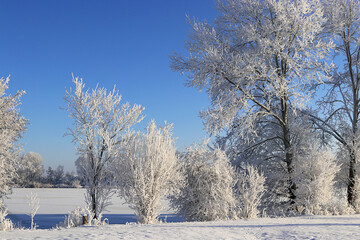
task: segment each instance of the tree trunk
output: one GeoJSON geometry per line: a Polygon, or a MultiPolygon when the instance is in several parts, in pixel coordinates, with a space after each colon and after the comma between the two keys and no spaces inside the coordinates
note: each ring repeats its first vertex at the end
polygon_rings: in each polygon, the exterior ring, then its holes
{"type": "Polygon", "coordinates": [[[294,204],[295,202],[296,197],[294,191],[296,187],[295,183],[293,183],[291,175],[293,171],[293,165],[292,163],[293,159],[293,155],[291,147],[291,142],[290,131],[288,121],[288,112],[287,97],[283,97],[282,99],[281,97],[281,111],[283,124],[282,128],[283,132],[283,141],[285,153],[285,161],[287,165],[287,171],[289,176],[288,183],[288,189],[289,197],[291,200],[291,204],[294,204]]]}
{"type": "Polygon", "coordinates": [[[350,155],[349,174],[348,181],[347,194],[347,198],[349,205],[355,207],[355,202],[356,198],[354,189],[355,185],[356,172],[355,165],[356,160],[354,151],[352,149],[350,155]]]}
{"type": "Polygon", "coordinates": [[[291,202],[289,203],[294,204],[295,202],[296,196],[294,192],[295,189],[296,191],[296,186],[292,179],[291,175],[293,171],[293,165],[292,163],[293,159],[293,155],[290,142],[290,136],[288,128],[284,133],[285,142],[284,140],[285,149],[285,161],[287,165],[287,171],[289,176],[288,185],[288,189],[289,197],[291,200],[291,202]]]}
{"type": "Polygon", "coordinates": [[[91,194],[92,207],[92,211],[94,215],[95,220],[96,219],[98,218],[96,208],[97,207],[96,204],[96,194],[94,193],[91,194]]]}

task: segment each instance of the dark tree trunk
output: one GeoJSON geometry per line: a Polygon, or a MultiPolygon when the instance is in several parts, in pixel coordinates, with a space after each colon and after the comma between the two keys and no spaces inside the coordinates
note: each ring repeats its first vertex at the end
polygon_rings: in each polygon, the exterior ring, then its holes
{"type": "Polygon", "coordinates": [[[289,197],[291,200],[291,204],[294,204],[295,202],[296,197],[294,191],[296,189],[296,185],[293,183],[291,175],[293,171],[293,155],[291,147],[291,139],[289,126],[288,121],[288,110],[287,97],[283,97],[281,100],[281,111],[283,124],[282,128],[283,134],[283,141],[285,153],[285,160],[287,167],[287,171],[289,176],[288,183],[288,189],[289,197]]]}
{"type": "Polygon", "coordinates": [[[98,218],[96,210],[97,205],[96,207],[96,194],[94,193],[91,194],[92,207],[92,211],[94,214],[94,218],[96,219],[98,218]]]}
{"type": "Polygon", "coordinates": [[[349,205],[353,206],[354,208],[356,198],[354,189],[355,185],[355,179],[356,175],[355,162],[356,161],[355,154],[352,149],[350,155],[349,174],[347,192],[347,198],[349,205]]]}
{"type": "Polygon", "coordinates": [[[296,191],[296,186],[292,179],[291,175],[293,171],[293,155],[290,142],[290,134],[287,134],[284,142],[285,148],[285,160],[287,167],[287,171],[289,176],[288,185],[288,189],[289,197],[291,200],[291,204],[294,204],[295,202],[296,196],[294,192],[295,189],[296,191]]]}

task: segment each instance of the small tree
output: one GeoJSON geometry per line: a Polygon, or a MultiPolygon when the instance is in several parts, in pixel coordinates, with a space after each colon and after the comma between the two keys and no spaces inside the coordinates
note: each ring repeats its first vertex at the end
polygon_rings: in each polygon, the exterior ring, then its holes
{"type": "Polygon", "coordinates": [[[296,185],[296,193],[298,197],[296,201],[297,209],[306,214],[326,214],[333,205],[335,194],[334,184],[336,175],[340,169],[340,165],[337,165],[335,157],[329,149],[320,149],[317,144],[313,144],[308,150],[308,152],[295,154],[295,161],[296,167],[294,173],[294,177],[296,185]]]}
{"type": "Polygon", "coordinates": [[[43,167],[43,159],[41,155],[39,153],[29,152],[20,157],[19,162],[17,168],[17,173],[18,175],[16,179],[17,184],[24,187],[34,187],[36,182],[40,182],[44,170],[43,167]]]}
{"type": "Polygon", "coordinates": [[[224,219],[228,219],[235,214],[236,201],[233,192],[233,188],[235,184],[235,172],[224,152],[218,149],[212,151],[208,149],[205,143],[201,145],[194,145],[188,148],[182,159],[183,161],[183,171],[185,178],[185,183],[180,189],[180,193],[171,199],[172,206],[182,215],[188,220],[208,221],[224,219]]]}
{"type": "Polygon", "coordinates": [[[34,228],[35,230],[37,226],[34,222],[34,218],[40,206],[38,195],[31,192],[30,196],[27,196],[27,197],[29,201],[30,210],[29,214],[31,218],[31,224],[30,228],[33,230],[34,228]]]}
{"type": "Polygon", "coordinates": [[[242,218],[256,218],[259,213],[259,206],[261,202],[261,199],[265,191],[265,178],[262,174],[258,172],[257,168],[250,165],[247,165],[243,172],[240,173],[237,184],[237,197],[239,201],[240,210],[239,215],[242,218]]]}
{"type": "Polygon", "coordinates": [[[105,88],[96,88],[91,91],[84,91],[85,86],[81,78],[72,78],[75,85],[75,91],[66,91],[65,100],[67,104],[65,108],[69,113],[74,122],[74,128],[67,134],[73,136],[73,142],[77,144],[77,152],[83,157],[83,161],[79,162],[78,168],[81,168],[84,173],[87,195],[86,200],[94,214],[94,218],[98,219],[106,205],[110,195],[108,175],[111,169],[111,164],[115,158],[118,152],[118,147],[122,139],[122,133],[129,128],[143,119],[140,115],[144,108],[139,105],[135,105],[131,108],[128,103],[124,104],[121,103],[121,96],[115,89],[109,93],[105,88]]]}
{"type": "Polygon", "coordinates": [[[179,165],[174,144],[174,140],[172,136],[172,125],[167,124],[162,128],[157,128],[155,122],[151,121],[147,127],[146,133],[130,133],[124,141],[122,145],[117,163],[117,172],[116,176],[119,180],[119,186],[121,195],[130,206],[130,208],[134,209],[139,223],[144,223],[146,224],[155,222],[161,208],[161,200],[166,196],[172,193],[177,187],[180,175],[178,171],[179,165]]]}

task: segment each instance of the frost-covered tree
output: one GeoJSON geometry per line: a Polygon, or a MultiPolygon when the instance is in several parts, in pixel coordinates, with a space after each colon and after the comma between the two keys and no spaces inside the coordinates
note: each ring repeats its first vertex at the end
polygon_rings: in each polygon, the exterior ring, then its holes
{"type": "Polygon", "coordinates": [[[141,113],[144,108],[139,105],[135,105],[130,107],[129,103],[122,104],[121,99],[121,95],[114,89],[109,92],[104,88],[96,88],[90,91],[84,91],[85,85],[81,79],[77,78],[72,78],[75,85],[75,90],[67,90],[65,97],[66,105],[65,109],[69,112],[69,116],[74,120],[74,127],[67,133],[73,137],[73,142],[77,144],[77,151],[84,160],[79,162],[77,167],[82,168],[85,175],[85,181],[87,192],[86,200],[93,212],[96,219],[98,218],[106,205],[110,194],[108,174],[112,168],[111,164],[116,157],[118,152],[118,147],[122,140],[122,134],[123,132],[142,120],[141,113]]]}
{"type": "Polygon", "coordinates": [[[139,223],[143,223],[147,224],[156,222],[161,208],[161,201],[176,189],[180,180],[179,167],[179,162],[177,157],[172,134],[172,124],[167,124],[163,127],[157,128],[155,122],[151,121],[147,127],[146,133],[129,133],[123,142],[119,154],[115,167],[116,176],[119,180],[119,186],[120,194],[135,212],[139,223]]]}
{"type": "Polygon", "coordinates": [[[10,81],[9,77],[5,79],[3,78],[0,79],[0,166],[0,202],[2,201],[1,199],[8,193],[13,182],[14,178],[16,178],[16,159],[18,158],[19,150],[19,146],[15,143],[22,137],[22,133],[25,132],[27,120],[21,115],[18,107],[21,103],[19,98],[26,92],[20,91],[13,95],[9,95],[4,92],[8,89],[9,80],[10,81]]]}
{"type": "Polygon", "coordinates": [[[30,229],[35,230],[37,226],[34,222],[34,218],[40,206],[40,199],[39,199],[37,194],[32,192],[31,191],[30,196],[27,196],[28,200],[29,200],[29,204],[30,208],[29,215],[31,218],[31,222],[30,229]]]}
{"type": "MultiPolygon", "coordinates": [[[[277,133],[279,129],[260,120],[257,127],[263,130],[255,137],[253,142],[249,142],[240,135],[237,130],[228,131],[222,136],[217,136],[215,145],[225,150],[227,155],[231,161],[233,165],[237,167],[242,172],[249,163],[257,168],[266,178],[265,187],[266,185],[266,191],[263,198],[267,199],[260,204],[267,214],[275,215],[293,213],[288,211],[293,209],[293,202],[289,202],[286,194],[288,186],[286,165],[283,161],[279,161],[283,155],[283,150],[279,141],[268,141],[263,143],[273,135],[277,133]]],[[[308,154],[313,143],[319,140],[320,135],[315,130],[312,123],[307,116],[300,114],[290,114],[289,119],[291,119],[290,130],[292,134],[291,143],[294,154],[308,154]]],[[[296,182],[292,187],[293,192],[296,188],[296,182]]],[[[294,172],[291,173],[292,178],[294,172]]]]}
{"type": "Polygon", "coordinates": [[[43,159],[41,155],[39,153],[29,152],[20,157],[19,160],[17,167],[17,175],[18,175],[15,180],[16,183],[21,186],[26,187],[34,187],[36,183],[40,182],[44,171],[43,166],[43,159]]]}
{"type": "Polygon", "coordinates": [[[243,171],[239,174],[236,189],[237,189],[236,194],[240,207],[239,217],[244,218],[256,218],[259,214],[259,207],[261,203],[262,197],[265,191],[265,178],[263,174],[258,172],[258,169],[248,164],[243,171]]]}
{"type": "Polygon", "coordinates": [[[251,139],[262,131],[272,131],[264,134],[265,138],[255,144],[270,144],[277,147],[280,165],[284,164],[288,180],[287,193],[290,199],[295,199],[292,181],[290,175],[293,170],[293,162],[291,122],[289,116],[299,108],[303,108],[311,93],[308,88],[313,82],[322,82],[328,67],[322,60],[333,45],[330,41],[320,41],[318,35],[322,32],[325,19],[322,6],[319,0],[298,0],[294,1],[282,0],[226,0],[218,2],[218,8],[221,14],[215,21],[214,27],[205,22],[192,22],[193,30],[186,44],[189,56],[185,58],[178,54],[171,55],[171,68],[176,71],[189,73],[187,85],[201,90],[205,88],[211,100],[211,108],[201,113],[202,117],[209,132],[215,134],[224,129],[234,129],[247,139],[251,139]]]}
{"type": "Polygon", "coordinates": [[[316,143],[310,147],[306,153],[299,153],[295,154],[294,165],[295,163],[294,177],[294,181],[297,187],[295,191],[297,196],[296,203],[298,210],[306,214],[328,214],[333,205],[335,196],[335,179],[336,175],[340,169],[340,167],[337,163],[334,154],[328,149],[320,149],[316,143]]]}
{"type": "Polygon", "coordinates": [[[323,1],[328,19],[326,23],[326,31],[327,35],[335,44],[335,51],[333,52],[335,59],[335,63],[344,63],[338,65],[331,74],[332,79],[325,84],[327,92],[317,103],[322,106],[322,110],[318,116],[311,114],[317,127],[331,136],[336,140],[347,153],[348,157],[347,164],[343,165],[347,167],[348,176],[347,187],[347,198],[350,205],[355,206],[355,200],[354,187],[356,184],[356,164],[359,160],[360,154],[359,142],[360,98],[359,94],[360,86],[360,44],[359,40],[360,36],[360,2],[357,0],[330,0],[323,1]]]}
{"type": "Polygon", "coordinates": [[[228,159],[225,153],[219,149],[211,150],[204,143],[200,145],[195,144],[187,149],[182,158],[183,164],[184,183],[180,189],[180,193],[171,197],[171,203],[172,207],[178,210],[179,214],[183,216],[188,220],[207,221],[228,219],[232,217],[236,217],[236,201],[233,190],[236,182],[235,176],[235,172],[228,159]]]}

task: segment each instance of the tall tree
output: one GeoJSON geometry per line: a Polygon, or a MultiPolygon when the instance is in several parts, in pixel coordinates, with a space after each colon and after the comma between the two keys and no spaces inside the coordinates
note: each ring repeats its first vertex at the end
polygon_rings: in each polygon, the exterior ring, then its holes
{"type": "Polygon", "coordinates": [[[200,114],[204,118],[206,127],[210,133],[215,134],[225,128],[234,128],[249,139],[261,131],[268,129],[278,129],[272,134],[268,134],[261,144],[275,141],[281,151],[280,160],[286,170],[288,177],[288,193],[290,198],[294,200],[293,184],[290,175],[293,170],[293,157],[289,114],[296,112],[296,108],[302,108],[311,94],[307,87],[314,82],[321,82],[325,76],[321,73],[329,68],[322,60],[332,46],[331,42],[321,41],[316,37],[322,32],[325,19],[320,1],[302,0],[289,1],[285,0],[226,0],[218,2],[218,8],[221,14],[215,21],[214,27],[205,22],[192,21],[193,31],[185,45],[190,55],[185,58],[178,54],[171,55],[171,68],[176,71],[189,73],[187,85],[201,90],[206,89],[212,104],[211,108],[200,114]],[[261,130],[257,126],[260,121],[272,126],[261,130]]]}
{"type": "Polygon", "coordinates": [[[19,151],[19,147],[16,143],[22,136],[26,129],[27,120],[20,114],[18,106],[21,104],[20,97],[26,92],[20,91],[13,95],[9,95],[4,92],[8,89],[8,86],[10,79],[8,76],[6,79],[2,78],[0,80],[0,166],[1,164],[0,173],[0,201],[2,201],[2,198],[9,192],[14,179],[16,176],[16,160],[18,157],[19,151]]]}
{"type": "Polygon", "coordinates": [[[115,89],[109,92],[104,88],[97,88],[90,91],[84,91],[85,85],[81,79],[77,78],[72,78],[75,85],[75,90],[66,91],[65,100],[67,104],[65,108],[69,113],[74,122],[74,128],[70,130],[68,134],[72,136],[74,141],[77,145],[77,150],[82,159],[78,164],[85,174],[85,179],[87,192],[87,196],[86,200],[90,207],[96,219],[100,217],[103,210],[106,206],[110,196],[109,183],[109,173],[111,169],[111,163],[116,158],[118,147],[122,139],[122,133],[143,119],[140,115],[144,108],[139,105],[135,105],[130,107],[129,103],[121,104],[121,96],[115,89]]]}
{"type": "Polygon", "coordinates": [[[360,2],[356,0],[330,0],[324,2],[327,19],[325,32],[329,34],[330,38],[335,44],[334,56],[337,64],[342,61],[343,65],[339,64],[332,74],[332,79],[326,83],[327,91],[326,95],[319,100],[318,104],[322,106],[322,112],[318,116],[311,114],[314,122],[319,128],[333,137],[348,153],[348,171],[347,198],[350,205],[354,206],[355,197],[354,190],[356,175],[356,163],[359,159],[359,119],[360,110],[359,106],[360,100],[359,96],[360,84],[360,44],[359,40],[360,36],[360,2]]]}

